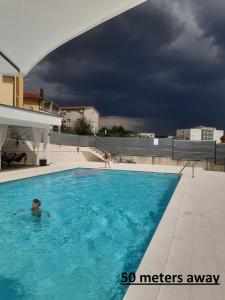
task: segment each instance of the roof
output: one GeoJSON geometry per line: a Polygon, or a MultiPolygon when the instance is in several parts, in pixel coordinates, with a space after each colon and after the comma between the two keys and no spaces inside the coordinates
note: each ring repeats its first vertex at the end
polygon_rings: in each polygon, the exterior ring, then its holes
{"type": "Polygon", "coordinates": [[[0,123],[3,124],[18,126],[31,127],[44,128],[50,126],[61,126],[61,118],[53,114],[41,112],[37,112],[21,108],[14,107],[6,105],[0,104],[0,123]]]}
{"type": "Polygon", "coordinates": [[[30,92],[28,93],[24,93],[24,98],[30,98],[39,100],[43,99],[40,95],[40,93],[36,93],[30,92]]]}
{"type": "Polygon", "coordinates": [[[212,127],[202,126],[204,125],[200,125],[191,129],[201,129],[212,130],[216,130],[216,128],[212,127]]]}
{"type": "Polygon", "coordinates": [[[60,107],[61,110],[79,110],[92,109],[96,110],[98,112],[96,108],[92,106],[63,106],[65,107],[60,107]]]}

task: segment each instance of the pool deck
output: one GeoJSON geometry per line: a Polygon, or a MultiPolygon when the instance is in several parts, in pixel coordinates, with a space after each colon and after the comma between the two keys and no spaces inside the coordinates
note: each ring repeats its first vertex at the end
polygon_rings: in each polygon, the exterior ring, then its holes
{"type": "MultiPolygon", "coordinates": [[[[195,169],[195,178],[191,178],[191,168],[186,168],[158,227],[136,273],[138,279],[139,275],[156,274],[182,274],[184,279],[187,274],[202,274],[221,275],[220,280],[220,285],[212,286],[130,286],[124,298],[126,300],[177,300],[175,299],[184,300],[188,299],[193,300],[220,300],[225,299],[225,173],[219,172],[208,172],[201,169],[195,169]]],[[[38,167],[15,170],[4,172],[0,172],[0,183],[69,169],[80,167],[103,168],[103,163],[59,163],[44,167],[38,167]]],[[[112,164],[112,169],[121,170],[144,171],[170,173],[178,173],[181,167],[138,164],[112,164]]]]}

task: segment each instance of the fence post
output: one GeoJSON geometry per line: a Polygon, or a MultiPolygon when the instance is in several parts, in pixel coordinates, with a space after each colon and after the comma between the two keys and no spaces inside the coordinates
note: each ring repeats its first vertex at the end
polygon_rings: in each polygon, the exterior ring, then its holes
{"type": "Polygon", "coordinates": [[[174,138],[172,138],[172,161],[174,158],[174,138]]]}
{"type": "Polygon", "coordinates": [[[217,155],[217,145],[215,140],[215,147],[214,160],[214,161],[216,165],[217,155]]]}

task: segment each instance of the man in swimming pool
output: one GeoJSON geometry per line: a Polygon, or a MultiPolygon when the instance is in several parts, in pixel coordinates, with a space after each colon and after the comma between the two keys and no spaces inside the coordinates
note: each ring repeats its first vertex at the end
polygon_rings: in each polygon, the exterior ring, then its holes
{"type": "MultiPolygon", "coordinates": [[[[44,212],[46,213],[48,217],[50,217],[50,213],[47,211],[42,210],[40,209],[41,203],[42,202],[38,199],[34,199],[32,203],[32,207],[30,209],[32,215],[37,217],[41,217],[42,213],[44,212]]],[[[20,210],[17,212],[13,214],[16,215],[16,214],[21,212],[25,210],[20,210]]]]}
{"type": "Polygon", "coordinates": [[[47,211],[42,210],[40,209],[41,203],[42,202],[38,199],[34,199],[32,203],[31,212],[32,215],[38,217],[40,217],[43,211],[44,212],[46,213],[48,217],[50,217],[50,213],[47,211]]]}

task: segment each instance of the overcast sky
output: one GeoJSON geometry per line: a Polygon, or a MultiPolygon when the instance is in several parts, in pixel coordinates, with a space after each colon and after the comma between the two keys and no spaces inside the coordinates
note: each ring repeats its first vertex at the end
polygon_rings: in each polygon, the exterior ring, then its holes
{"type": "Polygon", "coordinates": [[[225,0],[150,0],[145,3],[97,27],[62,46],[50,54],[35,67],[28,75],[26,79],[26,91],[36,91],[41,87],[45,89],[45,94],[61,104],[92,105],[96,107],[104,117],[103,123],[107,125],[120,124],[128,128],[161,134],[173,134],[176,128],[183,128],[200,125],[214,126],[225,130],[225,12],[225,0]]]}

